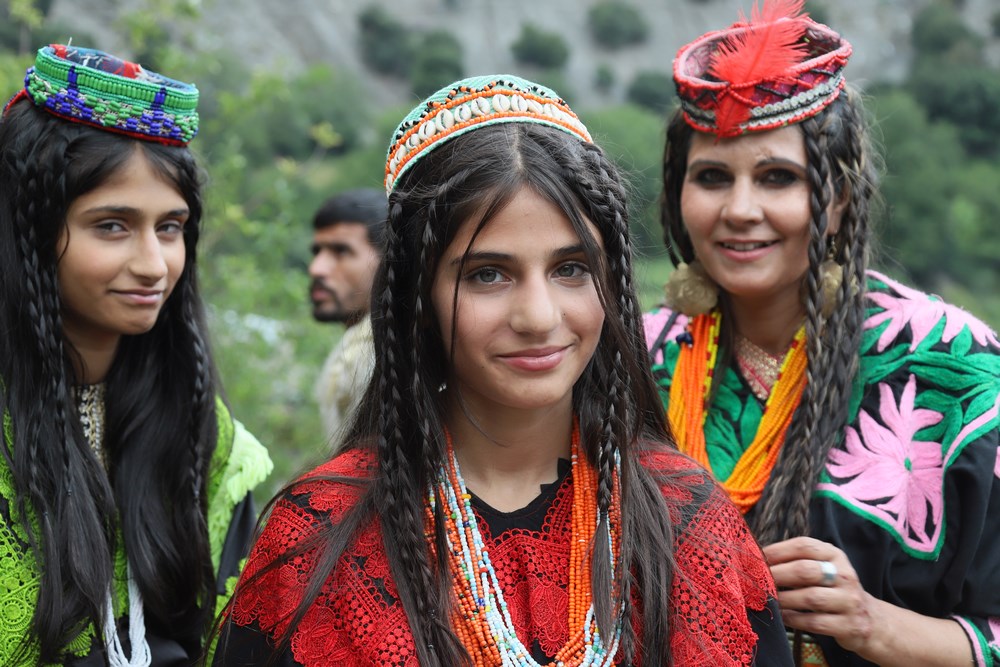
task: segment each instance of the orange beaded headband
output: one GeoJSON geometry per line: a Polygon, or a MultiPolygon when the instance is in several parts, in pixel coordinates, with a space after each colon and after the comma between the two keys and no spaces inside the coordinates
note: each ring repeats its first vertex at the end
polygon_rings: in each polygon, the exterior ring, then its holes
{"type": "Polygon", "coordinates": [[[737,136],[746,132],[772,129],[813,117],[836,99],[845,83],[843,71],[852,52],[852,46],[829,27],[815,22],[803,12],[804,0],[765,0],[761,10],[755,1],[750,21],[745,18],[724,30],[707,33],[680,49],[674,61],[674,78],[685,119],[694,129],[724,137],[737,136]]]}
{"type": "Polygon", "coordinates": [[[493,124],[517,122],[547,125],[574,135],[586,142],[593,142],[589,132],[569,106],[551,89],[512,75],[491,75],[464,79],[453,83],[433,94],[409,113],[396,129],[387,156],[384,182],[387,194],[391,193],[399,178],[422,157],[451,139],[476,128],[493,124]]]}

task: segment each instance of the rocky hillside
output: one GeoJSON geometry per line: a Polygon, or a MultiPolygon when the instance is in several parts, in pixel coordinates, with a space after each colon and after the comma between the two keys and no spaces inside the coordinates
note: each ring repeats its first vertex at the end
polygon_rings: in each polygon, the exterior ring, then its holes
{"type": "MultiPolygon", "coordinates": [[[[220,42],[229,50],[242,53],[263,67],[295,67],[305,63],[326,62],[356,73],[366,84],[375,102],[394,103],[411,99],[405,82],[372,75],[362,64],[357,53],[359,12],[373,3],[393,12],[404,24],[417,30],[446,29],[459,38],[464,47],[466,74],[510,72],[531,76],[532,71],[514,62],[510,47],[517,38],[523,23],[530,22],[544,30],[560,32],[572,50],[564,72],[579,105],[598,106],[620,100],[625,87],[640,69],[668,72],[677,47],[707,30],[724,26],[735,19],[740,8],[749,12],[750,0],[629,0],[646,18],[651,28],[647,43],[611,52],[596,46],[586,30],[587,11],[596,0],[200,0],[202,16],[195,42],[203,45],[220,42]],[[601,94],[592,87],[597,68],[604,65],[614,73],[616,84],[609,94],[601,94]]],[[[933,0],[818,0],[830,22],[856,46],[848,76],[858,84],[884,80],[897,81],[905,74],[909,59],[909,34],[913,13],[933,0]]],[[[103,49],[121,49],[121,39],[111,28],[120,12],[144,5],[148,0],[54,0],[53,15],[100,39],[103,49]]],[[[986,35],[992,14],[1000,8],[1000,0],[965,0],[963,13],[970,26],[986,35]]],[[[997,40],[993,40],[992,55],[998,56],[997,40]]]]}

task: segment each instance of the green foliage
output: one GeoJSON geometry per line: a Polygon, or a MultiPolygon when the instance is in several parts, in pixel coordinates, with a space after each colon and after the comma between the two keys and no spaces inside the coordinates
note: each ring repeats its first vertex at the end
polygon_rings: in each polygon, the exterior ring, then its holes
{"type": "Polygon", "coordinates": [[[523,24],[519,37],[511,46],[512,53],[516,61],[521,64],[538,66],[544,68],[562,68],[569,58],[570,51],[565,41],[559,33],[546,31],[532,24],[523,24]]]}
{"type": "Polygon", "coordinates": [[[627,89],[626,98],[631,102],[657,113],[663,113],[671,104],[675,98],[673,81],[670,75],[656,71],[645,70],[638,73],[627,89]]]}
{"type": "Polygon", "coordinates": [[[972,160],[964,152],[955,127],[947,123],[931,121],[915,99],[903,91],[882,94],[876,101],[875,107],[883,134],[886,169],[881,191],[889,207],[888,217],[879,230],[883,248],[881,265],[892,270],[891,260],[899,264],[920,287],[933,291],[940,285],[953,280],[987,289],[991,285],[997,287],[999,247],[992,230],[1000,208],[999,169],[995,164],[972,160]]]}
{"type": "Polygon", "coordinates": [[[94,40],[89,34],[81,32],[63,22],[56,22],[46,19],[52,4],[52,0],[0,0],[0,51],[4,50],[22,54],[34,53],[37,48],[52,43],[66,43],[72,36],[74,43],[89,46],[94,45],[94,40]]]}
{"type": "Polygon", "coordinates": [[[1000,38],[1000,10],[996,10],[992,15],[991,20],[992,33],[994,37],[1000,38]]]}
{"type": "Polygon", "coordinates": [[[426,97],[447,84],[462,77],[464,56],[461,44],[452,34],[444,30],[437,30],[425,34],[421,37],[414,56],[410,77],[411,89],[418,98],[426,97]]]}
{"type": "Polygon", "coordinates": [[[202,97],[211,99],[211,108],[202,112],[203,151],[229,150],[241,152],[252,164],[262,164],[276,156],[304,159],[314,155],[348,151],[357,145],[365,118],[359,111],[358,101],[362,96],[358,82],[352,77],[323,65],[316,65],[291,78],[285,73],[258,70],[249,75],[235,76],[229,68],[223,66],[216,77],[206,77],[202,97]],[[228,144],[228,149],[221,149],[219,144],[228,144]]]}
{"type": "Polygon", "coordinates": [[[610,49],[615,49],[644,42],[648,35],[648,26],[642,14],[633,6],[619,0],[605,0],[592,6],[588,14],[588,25],[592,38],[600,45],[610,49]]]}
{"type": "Polygon", "coordinates": [[[986,158],[1000,156],[1000,71],[981,65],[971,66],[929,61],[923,61],[913,72],[906,86],[924,108],[932,121],[948,121],[956,127],[961,141],[971,155],[986,158]]]}
{"type": "Polygon", "coordinates": [[[979,37],[967,27],[956,9],[945,4],[934,2],[918,12],[914,20],[911,36],[911,42],[916,52],[923,57],[930,57],[943,55],[962,43],[979,41],[979,37]]]}
{"type": "Polygon", "coordinates": [[[609,64],[603,63],[596,68],[594,83],[595,87],[601,92],[605,94],[610,92],[615,82],[615,75],[609,64]]]}
{"type": "Polygon", "coordinates": [[[585,113],[582,118],[596,141],[607,153],[623,173],[629,188],[629,203],[630,225],[635,243],[650,254],[663,253],[662,234],[659,220],[658,199],[661,186],[661,165],[665,135],[665,121],[663,116],[638,106],[625,105],[594,112],[585,113]]]}
{"type": "Polygon", "coordinates": [[[408,74],[414,53],[413,37],[408,29],[391,14],[376,6],[370,6],[361,12],[358,17],[360,32],[360,48],[362,58],[366,65],[376,72],[389,75],[404,76],[408,74]]]}

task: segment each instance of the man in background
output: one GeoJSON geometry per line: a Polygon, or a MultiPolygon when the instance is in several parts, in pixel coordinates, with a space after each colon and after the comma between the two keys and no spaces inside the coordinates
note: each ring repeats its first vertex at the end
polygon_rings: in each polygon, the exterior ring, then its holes
{"type": "Polygon", "coordinates": [[[328,199],[315,214],[313,224],[312,260],[309,267],[310,291],[314,317],[317,321],[342,323],[347,329],[327,358],[316,384],[316,397],[327,437],[340,441],[339,432],[365,390],[374,366],[374,352],[369,308],[373,280],[379,263],[387,213],[386,197],[384,191],[373,189],[359,189],[345,192],[328,199]]]}

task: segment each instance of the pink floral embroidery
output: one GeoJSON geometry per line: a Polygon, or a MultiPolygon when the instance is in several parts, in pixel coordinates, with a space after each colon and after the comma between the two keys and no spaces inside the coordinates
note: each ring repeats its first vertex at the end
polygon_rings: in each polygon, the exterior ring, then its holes
{"type": "Polygon", "coordinates": [[[873,271],[872,276],[890,286],[900,297],[881,292],[871,293],[867,298],[885,310],[868,318],[864,324],[865,329],[874,328],[888,321],[888,325],[879,338],[876,351],[881,352],[896,339],[902,329],[909,323],[912,335],[910,351],[915,350],[942,318],[947,318],[941,342],[949,343],[967,326],[976,341],[982,345],[989,343],[1000,347],[996,334],[984,323],[960,308],[932,298],[926,294],[910,288],[873,271]]]}
{"type": "MultiPolygon", "coordinates": [[[[996,462],[994,471],[996,476],[1000,479],[1000,449],[998,449],[996,462]]],[[[1000,640],[1000,634],[998,634],[998,640],[1000,640]]]]}
{"type": "Polygon", "coordinates": [[[993,638],[992,643],[996,646],[1000,646],[1000,617],[992,617],[988,619],[989,621],[989,625],[993,638]]]}
{"type": "Polygon", "coordinates": [[[938,423],[944,417],[940,412],[915,407],[916,378],[911,374],[897,405],[890,386],[879,383],[880,411],[877,419],[863,410],[858,417],[859,430],[849,426],[845,433],[844,449],[830,451],[827,470],[833,477],[851,480],[840,484],[821,484],[819,488],[833,491],[858,505],[894,529],[908,546],[921,551],[933,551],[939,536],[943,517],[943,484],[944,468],[941,444],[914,440],[913,435],[922,428],[938,423]],[[930,515],[931,532],[928,532],[928,508],[930,515]]]}

